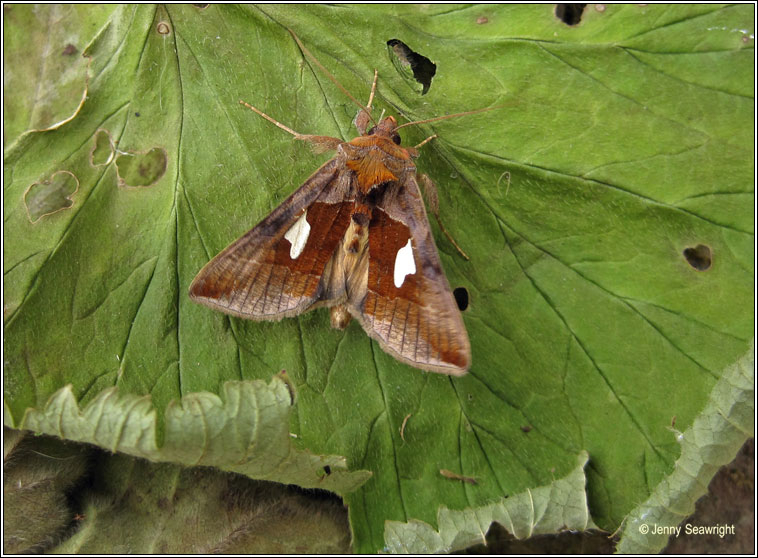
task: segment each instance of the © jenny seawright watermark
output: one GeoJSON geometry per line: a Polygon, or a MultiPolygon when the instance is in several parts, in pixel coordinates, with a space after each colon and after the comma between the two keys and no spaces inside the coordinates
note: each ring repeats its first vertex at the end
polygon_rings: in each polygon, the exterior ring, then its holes
{"type": "Polygon", "coordinates": [[[675,526],[642,523],[639,527],[639,532],[644,535],[650,534],[657,535],[673,535],[678,537],[683,533],[686,535],[716,535],[721,538],[723,538],[728,535],[735,535],[735,524],[694,525],[689,523],[675,526]]]}

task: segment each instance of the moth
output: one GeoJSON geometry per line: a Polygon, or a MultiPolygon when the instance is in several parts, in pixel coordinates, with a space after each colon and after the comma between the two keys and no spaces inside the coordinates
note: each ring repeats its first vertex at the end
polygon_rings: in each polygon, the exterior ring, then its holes
{"type": "MultiPolygon", "coordinates": [[[[368,335],[397,360],[423,370],[458,376],[466,374],[471,362],[470,343],[463,321],[441,265],[420,191],[417,170],[413,161],[420,155],[416,148],[402,147],[396,119],[389,115],[368,129],[377,78],[375,72],[369,103],[362,108],[354,124],[361,135],[347,142],[333,137],[298,134],[244,101],[240,102],[298,139],[310,142],[319,150],[335,150],[335,156],[320,167],[297,190],[259,224],[212,259],[194,278],[188,294],[192,300],[231,315],[254,320],[279,320],[322,306],[331,307],[331,325],[343,329],[355,317],[368,335]]],[[[301,49],[349,95],[307,50],[293,33],[301,49]]]]}

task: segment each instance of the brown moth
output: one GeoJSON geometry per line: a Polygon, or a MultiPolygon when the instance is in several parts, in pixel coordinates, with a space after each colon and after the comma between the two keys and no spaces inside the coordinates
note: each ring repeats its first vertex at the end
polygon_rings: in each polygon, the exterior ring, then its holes
{"type": "MultiPolygon", "coordinates": [[[[253,320],[280,320],[320,306],[332,307],[332,326],[344,328],[352,316],[385,351],[402,362],[421,369],[458,376],[466,373],[471,363],[470,344],[463,320],[441,266],[417,180],[432,182],[418,174],[413,161],[418,155],[417,148],[402,148],[396,119],[389,115],[367,131],[376,84],[376,73],[368,105],[362,109],[355,121],[360,136],[346,142],[337,138],[298,134],[245,102],[239,101],[299,140],[309,141],[319,150],[336,150],[336,154],[264,220],[214,258],[197,275],[189,288],[190,299],[229,314],[253,320]]],[[[331,76],[292,33],[301,48],[333,80],[331,76]]]]}

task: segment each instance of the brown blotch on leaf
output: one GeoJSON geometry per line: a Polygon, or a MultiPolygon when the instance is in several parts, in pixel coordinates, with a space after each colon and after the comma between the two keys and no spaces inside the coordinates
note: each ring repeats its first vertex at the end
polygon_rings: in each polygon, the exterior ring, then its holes
{"type": "Polygon", "coordinates": [[[57,212],[71,207],[74,203],[71,198],[78,190],[79,182],[76,176],[68,171],[57,171],[48,179],[31,184],[24,194],[24,201],[30,222],[35,223],[43,217],[51,215],[57,212]]]}
{"type": "Polygon", "coordinates": [[[489,21],[487,17],[481,16],[477,18],[476,23],[482,25],[480,24],[485,24],[489,21]]]}
{"type": "Polygon", "coordinates": [[[469,484],[473,485],[477,485],[478,483],[475,478],[461,475],[446,469],[440,469],[440,474],[444,477],[453,480],[457,480],[469,484]]]}
{"type": "Polygon", "coordinates": [[[119,185],[127,187],[141,187],[150,186],[154,184],[162,177],[165,172],[167,164],[167,156],[166,152],[163,148],[155,147],[145,152],[132,152],[122,153],[117,156],[115,161],[119,177],[119,185]]]}
{"type": "Polygon", "coordinates": [[[62,55],[66,56],[70,56],[75,54],[79,51],[78,50],[73,44],[69,43],[64,48],[62,52],[62,55]]]}
{"type": "Polygon", "coordinates": [[[90,164],[93,166],[102,166],[111,162],[115,153],[114,147],[110,133],[104,129],[100,129],[95,133],[94,140],[94,144],[90,152],[90,164]]]}
{"type": "Polygon", "coordinates": [[[156,28],[157,32],[160,34],[164,35],[168,35],[171,31],[170,25],[166,22],[162,21],[157,23],[156,28]]]}
{"type": "Polygon", "coordinates": [[[709,246],[699,244],[693,248],[687,248],[683,251],[683,255],[690,266],[698,271],[707,271],[712,266],[712,252],[709,246]]]}

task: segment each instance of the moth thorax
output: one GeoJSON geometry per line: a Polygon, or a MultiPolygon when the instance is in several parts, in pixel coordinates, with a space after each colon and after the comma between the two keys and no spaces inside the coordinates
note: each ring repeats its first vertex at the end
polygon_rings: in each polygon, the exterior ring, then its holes
{"type": "Polygon", "coordinates": [[[379,153],[371,151],[367,153],[361,158],[347,161],[346,165],[355,172],[356,178],[359,186],[362,192],[367,193],[375,186],[390,181],[397,180],[397,178],[387,167],[382,157],[379,153]]]}
{"type": "Polygon", "coordinates": [[[332,328],[337,329],[344,330],[347,326],[351,320],[351,316],[347,309],[344,305],[338,305],[332,307],[330,311],[330,319],[332,328]]]}

